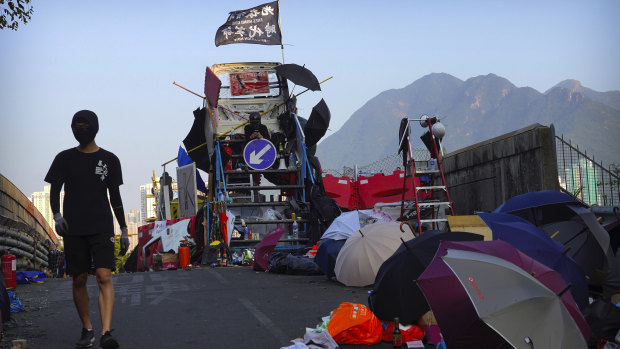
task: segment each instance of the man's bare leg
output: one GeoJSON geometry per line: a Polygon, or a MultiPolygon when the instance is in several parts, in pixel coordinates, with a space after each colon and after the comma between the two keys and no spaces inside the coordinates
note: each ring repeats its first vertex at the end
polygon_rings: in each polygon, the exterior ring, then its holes
{"type": "Polygon", "coordinates": [[[78,314],[82,323],[83,328],[92,329],[92,324],[90,319],[89,308],[89,297],[87,289],[87,283],[88,273],[83,273],[73,276],[73,285],[72,283],[73,298],[78,314]]]}
{"type": "Polygon", "coordinates": [[[99,287],[99,296],[98,300],[102,326],[102,334],[110,330],[113,312],[114,302],[114,291],[111,276],[111,270],[106,268],[96,268],[96,276],[99,287]]]}

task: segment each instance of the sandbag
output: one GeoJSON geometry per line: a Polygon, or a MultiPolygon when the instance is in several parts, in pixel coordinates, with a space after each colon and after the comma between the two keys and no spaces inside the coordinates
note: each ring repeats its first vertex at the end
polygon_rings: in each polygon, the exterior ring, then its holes
{"type": "Polygon", "coordinates": [[[365,344],[370,345],[375,344],[381,341],[383,333],[382,327],[379,320],[366,306],[356,303],[342,302],[338,308],[333,311],[328,326],[328,331],[334,340],[339,344],[365,344]]]}

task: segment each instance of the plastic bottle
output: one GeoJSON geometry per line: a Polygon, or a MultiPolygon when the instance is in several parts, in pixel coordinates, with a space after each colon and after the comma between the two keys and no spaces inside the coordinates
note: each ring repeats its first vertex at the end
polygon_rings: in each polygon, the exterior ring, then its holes
{"type": "Polygon", "coordinates": [[[228,262],[228,258],[226,250],[224,250],[222,258],[222,266],[227,266],[228,262]]]}
{"type": "Polygon", "coordinates": [[[402,337],[401,332],[399,326],[399,318],[395,316],[394,321],[393,340],[393,347],[396,348],[401,348],[402,346],[402,337]]]}
{"type": "Polygon", "coordinates": [[[296,219],[296,214],[294,213],[293,212],[291,217],[293,221],[292,226],[292,238],[294,239],[298,239],[299,237],[299,230],[298,223],[296,219]]]}
{"type": "Polygon", "coordinates": [[[241,219],[242,226],[243,230],[243,238],[244,240],[248,240],[249,238],[249,232],[244,220],[245,219],[241,219]]]}
{"type": "Polygon", "coordinates": [[[296,167],[296,158],[294,153],[292,151],[289,156],[289,163],[288,168],[291,169],[295,169],[296,167]]]}

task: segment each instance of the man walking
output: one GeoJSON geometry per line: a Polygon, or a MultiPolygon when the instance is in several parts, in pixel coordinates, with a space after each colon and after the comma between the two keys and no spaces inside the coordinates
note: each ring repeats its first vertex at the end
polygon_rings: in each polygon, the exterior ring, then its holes
{"type": "Polygon", "coordinates": [[[122,175],[120,161],[114,154],[99,147],[94,140],[99,128],[97,116],[94,112],[87,110],[80,110],[73,116],[71,127],[79,146],[61,152],[56,156],[44,180],[51,184],[50,203],[54,217],[57,233],[63,237],[68,271],[73,280],[72,287],[74,302],[83,327],[80,339],[76,344],[76,348],[91,348],[96,340],[89,312],[89,297],[86,285],[90,266],[94,263],[99,292],[98,300],[102,327],[101,332],[100,347],[106,349],[114,349],[119,347],[118,341],[111,335],[111,324],[114,302],[114,291],[111,276],[111,272],[115,265],[113,216],[110,207],[110,203],[122,231],[120,243],[122,256],[126,253],[129,246],[129,240],[119,188],[122,183],[122,175]],[[60,214],[60,192],[63,185],[65,189],[64,210],[60,214]]]}

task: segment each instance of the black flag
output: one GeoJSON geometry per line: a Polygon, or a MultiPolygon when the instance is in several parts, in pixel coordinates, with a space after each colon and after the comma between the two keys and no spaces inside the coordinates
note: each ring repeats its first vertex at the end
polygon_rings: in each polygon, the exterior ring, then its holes
{"type": "Polygon", "coordinates": [[[267,45],[281,45],[282,38],[278,20],[279,16],[278,0],[270,3],[263,4],[249,9],[230,12],[228,19],[216,32],[215,41],[215,46],[238,43],[243,43],[267,45]]]}

